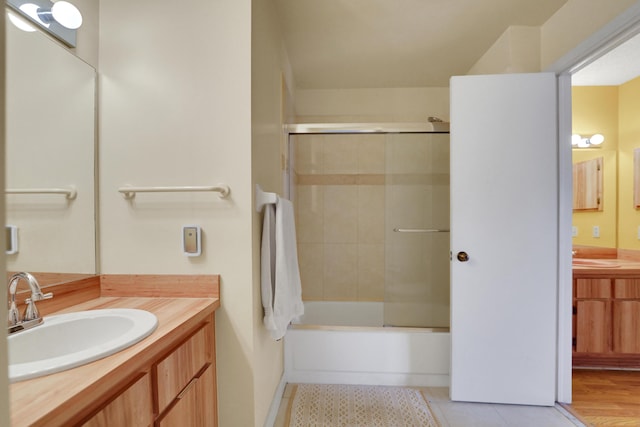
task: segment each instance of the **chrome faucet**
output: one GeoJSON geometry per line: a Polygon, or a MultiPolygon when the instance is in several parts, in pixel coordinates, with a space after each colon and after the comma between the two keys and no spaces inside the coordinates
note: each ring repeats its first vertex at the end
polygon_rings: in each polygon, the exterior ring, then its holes
{"type": "Polygon", "coordinates": [[[20,272],[12,275],[8,283],[8,288],[10,299],[8,310],[8,334],[32,328],[42,323],[43,321],[36,307],[35,302],[38,301],[52,298],[54,294],[50,293],[43,294],[39,285],[35,277],[29,273],[25,272],[20,272]],[[26,281],[31,291],[31,297],[25,300],[26,306],[24,315],[21,317],[16,304],[16,293],[18,284],[22,278],[26,281]]]}

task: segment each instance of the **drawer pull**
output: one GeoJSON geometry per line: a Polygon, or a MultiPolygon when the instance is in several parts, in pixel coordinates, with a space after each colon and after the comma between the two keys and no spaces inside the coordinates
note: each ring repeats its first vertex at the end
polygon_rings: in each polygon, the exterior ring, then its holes
{"type": "Polygon", "coordinates": [[[176,398],[177,399],[181,399],[196,382],[198,381],[199,377],[196,377],[192,379],[178,395],[176,398]]]}

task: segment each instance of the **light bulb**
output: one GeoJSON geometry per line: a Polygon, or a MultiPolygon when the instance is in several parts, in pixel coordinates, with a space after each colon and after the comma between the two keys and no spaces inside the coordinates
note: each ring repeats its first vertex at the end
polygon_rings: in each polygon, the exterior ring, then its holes
{"type": "Polygon", "coordinates": [[[589,140],[590,144],[593,145],[597,145],[601,144],[604,140],[604,136],[601,134],[594,134],[589,140]]]}
{"type": "Polygon", "coordinates": [[[49,28],[50,24],[46,22],[41,19],[38,13],[39,9],[40,9],[38,5],[31,3],[25,3],[20,6],[19,9],[45,28],[49,28]]]}
{"type": "Polygon", "coordinates": [[[79,10],[72,4],[66,1],[58,1],[53,4],[51,11],[54,19],[63,26],[69,29],[75,29],[79,28],[82,24],[82,16],[79,10]]]}
{"type": "Polygon", "coordinates": [[[572,137],[571,142],[572,146],[576,146],[581,142],[582,138],[579,134],[573,134],[572,137]]]}
{"type": "Polygon", "coordinates": [[[36,28],[22,19],[10,12],[7,12],[8,17],[11,23],[17,28],[23,31],[28,32],[32,32],[36,31],[36,28]]]}
{"type": "Polygon", "coordinates": [[[582,148],[590,147],[588,146],[590,145],[587,138],[581,138],[578,144],[577,143],[577,147],[582,148]]]}

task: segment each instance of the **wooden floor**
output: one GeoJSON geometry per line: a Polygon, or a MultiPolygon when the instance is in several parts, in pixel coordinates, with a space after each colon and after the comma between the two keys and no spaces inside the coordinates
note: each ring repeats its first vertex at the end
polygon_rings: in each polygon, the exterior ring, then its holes
{"type": "Polygon", "coordinates": [[[640,426],[640,371],[590,370],[576,368],[573,372],[573,403],[566,407],[585,424],[598,427],[624,427],[631,426],[636,427],[640,426]]]}

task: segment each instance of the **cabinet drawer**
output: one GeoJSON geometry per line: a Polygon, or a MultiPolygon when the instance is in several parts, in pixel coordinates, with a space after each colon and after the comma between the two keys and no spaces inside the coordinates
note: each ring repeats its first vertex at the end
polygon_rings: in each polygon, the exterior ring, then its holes
{"type": "Polygon", "coordinates": [[[116,426],[139,427],[146,427],[152,425],[153,419],[151,393],[151,382],[149,373],[142,377],[120,394],[100,411],[82,425],[88,427],[111,427],[116,426]]]}
{"type": "Polygon", "coordinates": [[[576,298],[602,299],[611,297],[611,279],[576,279],[576,298]]]}
{"type": "Polygon", "coordinates": [[[181,427],[185,426],[198,427],[211,427],[216,425],[216,420],[215,401],[216,397],[215,392],[214,366],[210,365],[201,375],[199,378],[194,378],[187,389],[183,390],[180,394],[176,404],[170,409],[166,415],[157,425],[160,427],[181,427]]]}
{"type": "Polygon", "coordinates": [[[617,299],[640,299],[640,279],[615,279],[614,288],[614,297],[617,299]]]}
{"type": "Polygon", "coordinates": [[[168,356],[157,364],[158,400],[159,412],[162,413],[166,408],[207,363],[211,363],[211,351],[209,343],[213,333],[210,323],[197,332],[168,356]]]}

